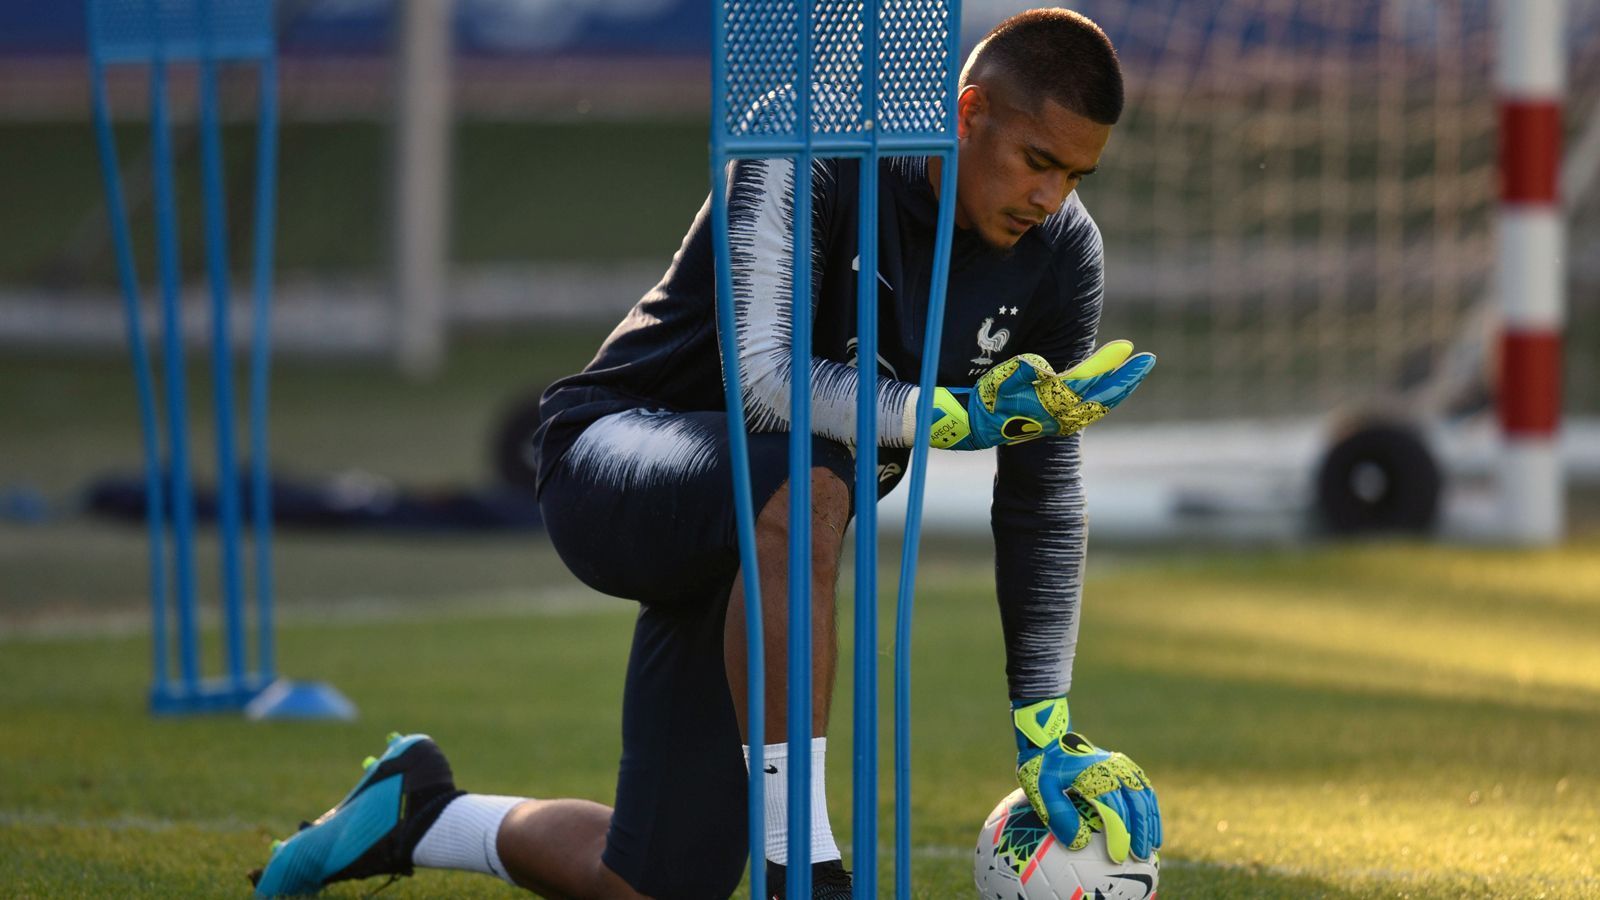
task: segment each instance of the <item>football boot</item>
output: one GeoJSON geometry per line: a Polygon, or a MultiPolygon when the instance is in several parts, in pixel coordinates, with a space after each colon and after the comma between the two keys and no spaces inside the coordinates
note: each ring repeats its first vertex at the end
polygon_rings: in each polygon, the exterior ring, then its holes
{"type": "Polygon", "coordinates": [[[287,839],[274,842],[272,854],[265,868],[249,873],[257,898],[313,894],[329,883],[385,875],[395,878],[412,874],[411,852],[448,803],[465,792],[455,788],[450,767],[439,747],[426,735],[393,733],[382,756],[366,759],[363,777],[337,805],[287,839]]]}

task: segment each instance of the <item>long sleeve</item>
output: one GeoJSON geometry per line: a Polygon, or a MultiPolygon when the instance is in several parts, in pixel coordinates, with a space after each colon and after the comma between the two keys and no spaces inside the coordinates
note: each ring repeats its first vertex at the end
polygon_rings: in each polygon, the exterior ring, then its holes
{"type": "MultiPolygon", "coordinates": [[[[1086,498],[1080,475],[1081,434],[1000,447],[991,518],[995,544],[997,593],[1006,647],[1008,687],[1013,700],[1061,696],[1069,691],[1079,631],[1087,536],[1086,498]]],[[[1035,347],[1060,372],[1091,354],[1100,317],[1103,288],[1102,250],[1098,232],[1091,224],[1067,238],[1066,269],[1076,277],[1060,277],[1059,313],[1035,347]]]]}
{"type": "Polygon", "coordinates": [[[996,564],[996,584],[1006,648],[1008,688],[1013,699],[1034,699],[1068,693],[1079,630],[1087,534],[1084,491],[1079,473],[1080,435],[1000,448],[992,517],[996,564]]]}
{"type": "MultiPolygon", "coordinates": [[[[794,162],[788,159],[742,160],[733,167],[729,196],[730,255],[740,376],[748,425],[754,431],[787,431],[791,420],[790,389],[792,370],[790,339],[793,321],[793,294],[794,162]]],[[[813,356],[811,360],[812,433],[848,444],[855,440],[855,409],[859,372],[854,365],[813,356]]],[[[829,216],[834,213],[832,199],[837,170],[834,161],[817,161],[813,167],[812,316],[819,296],[829,216]]],[[[915,394],[914,385],[880,377],[878,395],[878,430],[881,447],[906,447],[911,443],[905,413],[915,394]]]]}

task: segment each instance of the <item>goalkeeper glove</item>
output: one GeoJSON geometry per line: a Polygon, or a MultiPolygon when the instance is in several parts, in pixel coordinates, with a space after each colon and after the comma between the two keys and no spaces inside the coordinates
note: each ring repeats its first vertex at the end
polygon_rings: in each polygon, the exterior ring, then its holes
{"type": "Polygon", "coordinates": [[[1036,813],[1048,825],[1057,840],[1077,851],[1088,844],[1092,830],[1104,831],[1111,860],[1122,863],[1131,852],[1137,858],[1149,860],[1162,843],[1162,827],[1155,791],[1142,770],[1125,755],[1096,748],[1080,735],[1070,730],[1068,706],[1064,696],[1013,707],[1013,721],[1018,751],[1018,780],[1036,813]]]}
{"type": "Polygon", "coordinates": [[[940,449],[975,450],[1053,435],[1070,435],[1100,418],[1126,398],[1155,365],[1156,357],[1148,352],[1133,355],[1130,341],[1114,340],[1068,371],[1058,375],[1042,357],[1026,353],[999,364],[984,374],[973,388],[935,388],[930,444],[940,449]]]}

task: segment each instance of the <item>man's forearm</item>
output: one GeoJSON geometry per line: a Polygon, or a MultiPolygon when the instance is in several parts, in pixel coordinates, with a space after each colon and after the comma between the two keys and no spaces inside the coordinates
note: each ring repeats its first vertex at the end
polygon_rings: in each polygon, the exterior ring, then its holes
{"type": "Polygon", "coordinates": [[[996,559],[996,586],[1006,650],[1008,687],[1012,700],[1034,699],[1066,695],[1069,690],[1078,634],[1087,542],[1085,499],[1078,472],[1079,440],[1074,436],[1001,449],[992,517],[996,559]]]}

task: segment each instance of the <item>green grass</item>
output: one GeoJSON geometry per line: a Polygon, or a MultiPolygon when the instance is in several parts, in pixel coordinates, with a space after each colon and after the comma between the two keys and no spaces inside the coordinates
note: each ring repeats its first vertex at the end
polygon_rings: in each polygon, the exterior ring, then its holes
{"type": "MultiPolygon", "coordinates": [[[[1168,823],[1162,895],[1181,898],[1590,897],[1600,890],[1600,777],[1591,763],[1600,738],[1600,675],[1591,652],[1600,636],[1600,547],[1591,543],[1538,555],[1379,545],[1284,555],[1114,556],[1090,582],[1074,695],[1075,719],[1096,740],[1134,754],[1157,781],[1168,823]]],[[[461,782],[474,790],[607,799],[618,746],[615,711],[631,618],[629,605],[585,593],[564,576],[540,540],[346,547],[348,565],[373,574],[406,552],[460,576],[461,586],[408,593],[390,583],[333,590],[317,604],[291,603],[281,641],[287,673],[332,680],[362,706],[358,724],[252,724],[229,717],[152,720],[140,706],[149,664],[142,634],[18,637],[0,648],[0,766],[6,773],[0,811],[0,884],[13,896],[201,896],[243,886],[240,872],[264,859],[267,842],[338,798],[388,728],[430,730],[449,750],[461,782]],[[519,558],[509,572],[482,571],[519,558]]],[[[926,554],[916,620],[913,829],[918,896],[968,897],[968,849],[988,808],[1012,786],[999,635],[983,567],[958,548],[935,546],[926,554]]],[[[400,896],[502,895],[491,880],[428,872],[390,890],[400,896]]],[[[831,803],[842,845],[848,840],[848,709],[836,708],[831,803]]],[[[285,543],[287,572],[314,552],[303,539],[285,543]]],[[[849,696],[847,653],[839,696],[849,696]]]]}

